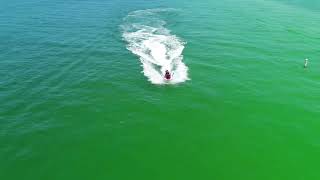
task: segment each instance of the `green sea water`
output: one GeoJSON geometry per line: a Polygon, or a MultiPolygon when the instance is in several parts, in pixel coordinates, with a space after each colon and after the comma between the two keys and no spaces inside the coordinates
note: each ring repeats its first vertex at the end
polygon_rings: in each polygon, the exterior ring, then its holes
{"type": "Polygon", "coordinates": [[[83,179],[124,180],[130,179],[141,180],[213,179],[220,180],[314,180],[319,179],[320,145],[320,4],[317,0],[201,0],[193,1],[171,0],[148,1],[144,0],[0,0],[0,180],[60,180],[83,179]],[[184,47],[180,57],[188,70],[184,75],[189,77],[178,83],[167,83],[154,84],[144,72],[140,56],[130,50],[130,43],[125,38],[126,31],[135,32],[134,30],[125,30],[126,25],[133,25],[138,19],[128,20],[136,12],[140,13],[139,23],[146,26],[161,27],[165,34],[180,42],[179,46],[184,47]],[[303,68],[305,58],[310,59],[308,68],[303,68]]]}

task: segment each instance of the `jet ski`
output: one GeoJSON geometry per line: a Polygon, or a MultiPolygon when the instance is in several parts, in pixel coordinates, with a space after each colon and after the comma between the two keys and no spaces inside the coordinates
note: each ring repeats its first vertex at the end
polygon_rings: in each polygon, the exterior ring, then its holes
{"type": "Polygon", "coordinates": [[[167,70],[166,69],[164,77],[166,81],[167,80],[171,80],[171,75],[169,71],[167,70]]]}

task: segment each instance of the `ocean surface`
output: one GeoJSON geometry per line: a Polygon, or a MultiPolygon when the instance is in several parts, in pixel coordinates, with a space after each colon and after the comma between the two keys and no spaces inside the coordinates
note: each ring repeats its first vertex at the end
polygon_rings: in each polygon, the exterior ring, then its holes
{"type": "Polygon", "coordinates": [[[225,180],[313,180],[320,179],[319,165],[320,155],[320,0],[200,0],[194,1],[168,0],[0,0],[0,180],[91,180],[204,180],[208,179],[225,180]],[[163,74],[166,69],[172,73],[172,81],[163,80],[163,74]],[[309,59],[308,68],[303,68],[305,58],[309,59]]]}

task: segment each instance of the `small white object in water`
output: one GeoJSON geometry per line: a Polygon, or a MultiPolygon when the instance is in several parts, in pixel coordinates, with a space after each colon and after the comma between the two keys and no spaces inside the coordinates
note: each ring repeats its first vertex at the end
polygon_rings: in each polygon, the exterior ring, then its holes
{"type": "Polygon", "coordinates": [[[308,64],[308,59],[305,59],[304,68],[307,68],[308,64]]]}

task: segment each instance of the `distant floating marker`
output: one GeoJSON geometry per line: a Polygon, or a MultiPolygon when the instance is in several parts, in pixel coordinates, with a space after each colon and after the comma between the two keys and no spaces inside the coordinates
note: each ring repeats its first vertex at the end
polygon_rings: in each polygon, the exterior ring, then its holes
{"type": "Polygon", "coordinates": [[[308,59],[305,59],[304,66],[304,68],[307,68],[308,64],[308,59]]]}

